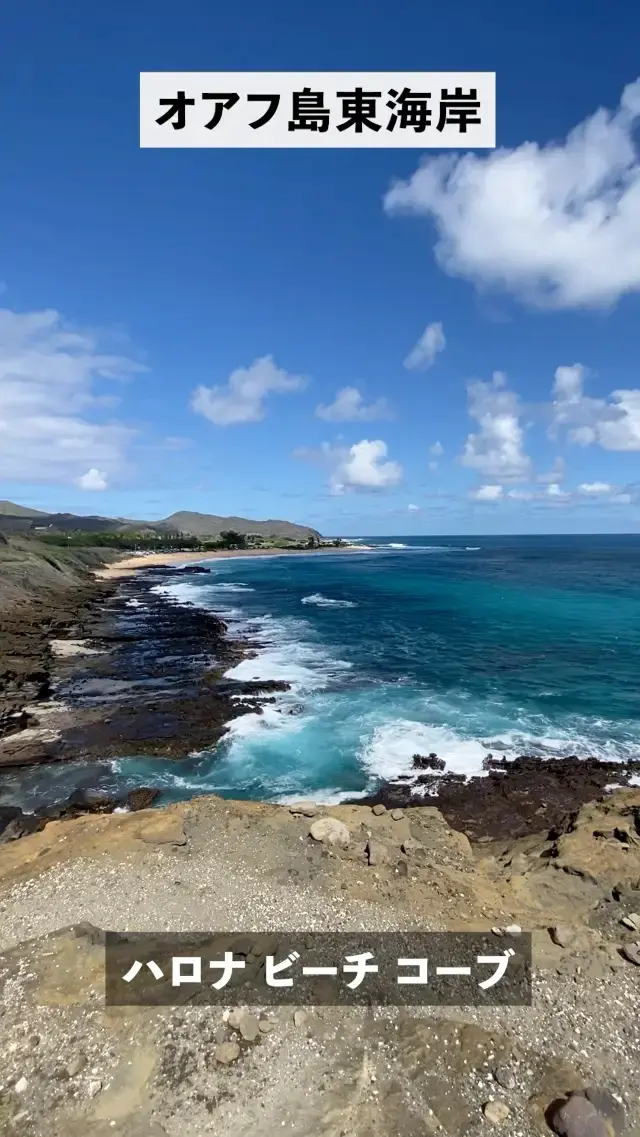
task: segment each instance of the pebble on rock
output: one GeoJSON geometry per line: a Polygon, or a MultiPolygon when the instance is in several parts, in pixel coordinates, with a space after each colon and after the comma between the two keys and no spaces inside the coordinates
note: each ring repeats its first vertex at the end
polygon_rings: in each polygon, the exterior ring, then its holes
{"type": "Polygon", "coordinates": [[[521,934],[522,930],[521,926],[515,923],[508,925],[505,929],[505,933],[510,936],[516,936],[521,934]]]}
{"type": "Polygon", "coordinates": [[[491,1123],[495,1125],[500,1125],[507,1120],[510,1115],[510,1110],[506,1103],[499,1100],[490,1100],[484,1104],[483,1111],[485,1118],[491,1123]]]}
{"type": "Polygon", "coordinates": [[[260,1024],[258,1018],[252,1014],[247,1013],[242,1016],[239,1027],[240,1032],[244,1040],[251,1042],[255,1040],[259,1033],[260,1029],[260,1024]]]}
{"type": "Polygon", "coordinates": [[[24,1093],[27,1088],[28,1084],[27,1080],[23,1075],[15,1084],[13,1088],[16,1093],[20,1094],[24,1093]]]}
{"type": "Polygon", "coordinates": [[[307,1021],[307,1013],[303,1010],[295,1010],[293,1017],[294,1025],[297,1027],[301,1027],[305,1025],[307,1021]]]}
{"type": "Polygon", "coordinates": [[[502,1088],[510,1090],[515,1088],[516,1084],[516,1079],[512,1071],[507,1067],[502,1066],[497,1068],[494,1072],[494,1079],[502,1088]]]}
{"type": "Polygon", "coordinates": [[[632,931],[640,930],[640,916],[634,914],[626,915],[620,919],[620,923],[626,928],[632,931]]]}
{"type": "Polygon", "coordinates": [[[237,1060],[240,1054],[240,1048],[238,1044],[234,1042],[225,1042],[218,1045],[214,1051],[214,1056],[217,1062],[227,1065],[237,1060]]]}
{"type": "Polygon", "coordinates": [[[309,833],[313,839],[328,845],[336,845],[346,848],[350,842],[350,834],[346,825],[341,821],[332,817],[323,817],[313,823],[310,828],[309,833]]]}

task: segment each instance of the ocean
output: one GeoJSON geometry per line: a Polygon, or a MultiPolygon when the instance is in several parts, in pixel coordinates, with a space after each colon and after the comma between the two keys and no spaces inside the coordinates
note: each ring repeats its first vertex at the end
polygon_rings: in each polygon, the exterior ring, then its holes
{"type": "Polygon", "coordinates": [[[384,780],[410,772],[413,754],[434,752],[446,762],[446,771],[479,775],[486,755],[592,756],[610,759],[640,758],[640,536],[417,538],[363,538],[373,551],[236,559],[207,563],[212,573],[168,581],[157,586],[181,603],[211,608],[227,621],[230,632],[255,639],[258,655],[244,660],[227,674],[243,679],[285,679],[292,687],[263,710],[235,720],[219,746],[179,762],[124,757],[115,767],[129,785],[160,785],[165,802],[208,792],[236,798],[283,801],[306,798],[328,802],[370,793],[384,780]]]}

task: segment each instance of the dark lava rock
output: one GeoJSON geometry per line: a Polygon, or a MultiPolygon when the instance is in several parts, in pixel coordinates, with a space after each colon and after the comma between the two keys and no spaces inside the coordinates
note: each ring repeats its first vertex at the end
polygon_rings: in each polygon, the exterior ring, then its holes
{"type": "Polygon", "coordinates": [[[0,844],[6,843],[41,829],[44,823],[33,814],[26,814],[18,807],[0,806],[0,844]]]}
{"type": "Polygon", "coordinates": [[[211,574],[211,569],[201,566],[196,565],[194,566],[187,565],[174,571],[181,574],[194,575],[207,574],[211,574]]]}
{"type": "MultiPolygon", "coordinates": [[[[488,774],[465,779],[462,775],[429,773],[418,774],[411,782],[396,780],[382,785],[376,793],[365,798],[353,799],[350,804],[384,804],[388,809],[426,806],[439,808],[452,827],[466,833],[473,841],[481,838],[510,839],[543,832],[558,835],[571,830],[577,811],[586,803],[602,796],[607,785],[613,782],[623,785],[640,769],[638,761],[626,763],[608,762],[593,758],[564,757],[546,759],[535,756],[523,756],[514,760],[492,759],[488,774]],[[420,784],[421,793],[413,791],[420,784]]],[[[630,815],[630,833],[636,827],[636,819],[630,815]]]]}
{"type": "Polygon", "coordinates": [[[431,753],[427,756],[419,754],[414,754],[412,761],[412,768],[417,769],[444,770],[446,765],[445,761],[437,756],[435,753],[431,753]]]}
{"type": "Polygon", "coordinates": [[[160,790],[156,788],[141,787],[128,792],[126,799],[126,805],[132,811],[137,811],[150,808],[154,802],[160,795],[160,790]]]}

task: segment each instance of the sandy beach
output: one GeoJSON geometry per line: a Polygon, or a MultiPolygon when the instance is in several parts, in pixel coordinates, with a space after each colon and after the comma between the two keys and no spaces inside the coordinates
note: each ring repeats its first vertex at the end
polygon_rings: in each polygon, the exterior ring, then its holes
{"type": "Polygon", "coordinates": [[[201,552],[192,551],[143,554],[139,554],[123,558],[95,571],[94,575],[100,579],[115,579],[132,575],[139,569],[158,566],[183,565],[205,561],[246,557],[275,557],[305,555],[317,555],[352,552],[370,552],[372,547],[358,544],[344,546],[315,549],[264,550],[255,549],[220,550],[201,552]]]}

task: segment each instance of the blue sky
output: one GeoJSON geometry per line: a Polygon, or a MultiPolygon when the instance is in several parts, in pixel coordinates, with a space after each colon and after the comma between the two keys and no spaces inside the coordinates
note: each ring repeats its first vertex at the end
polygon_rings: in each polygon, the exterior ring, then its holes
{"type": "Polygon", "coordinates": [[[332,534],[637,531],[640,527],[640,393],[637,328],[640,311],[640,170],[634,133],[640,113],[639,15],[620,2],[541,3],[516,10],[505,2],[455,5],[399,3],[378,10],[366,3],[220,5],[116,0],[107,6],[22,0],[5,8],[0,46],[2,165],[0,176],[0,496],[40,508],[156,519],[179,509],[301,520],[332,534]],[[496,70],[499,152],[447,156],[413,150],[283,151],[139,150],[138,79],[140,70],[394,70],[496,70]]]}

